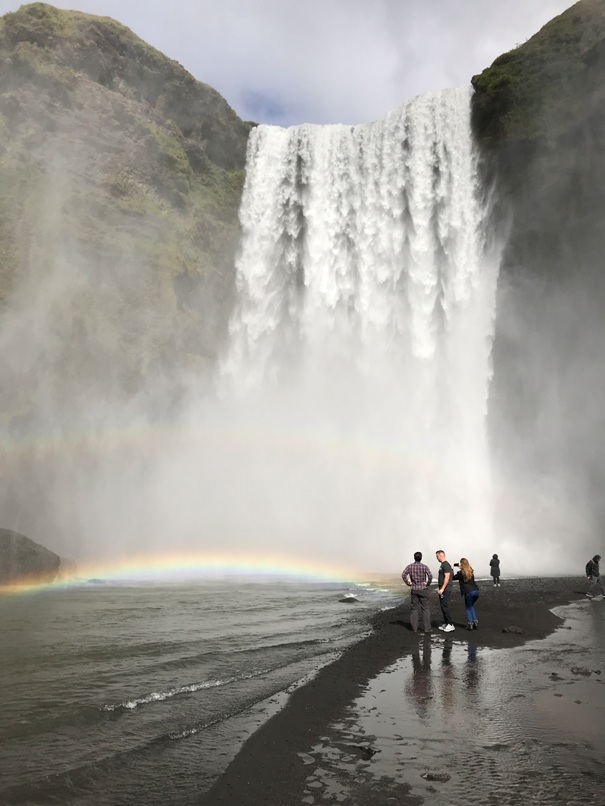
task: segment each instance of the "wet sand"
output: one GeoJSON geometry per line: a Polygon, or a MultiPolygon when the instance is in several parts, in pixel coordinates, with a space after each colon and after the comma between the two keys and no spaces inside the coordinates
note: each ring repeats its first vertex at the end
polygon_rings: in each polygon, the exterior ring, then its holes
{"type": "Polygon", "coordinates": [[[436,594],[432,594],[433,628],[429,636],[410,632],[407,603],[377,616],[372,634],[346,651],[338,661],[322,669],[314,679],[294,692],[283,709],[260,727],[249,739],[201,803],[258,806],[313,806],[328,803],[362,806],[385,804],[445,804],[468,798],[470,784],[474,803],[605,803],[601,758],[605,750],[602,726],[605,695],[604,640],[605,602],[586,600],[583,578],[504,580],[500,589],[482,581],[477,610],[479,630],[467,631],[462,599],[455,590],[450,601],[457,630],[446,635],[437,629],[440,613],[436,594]]]}

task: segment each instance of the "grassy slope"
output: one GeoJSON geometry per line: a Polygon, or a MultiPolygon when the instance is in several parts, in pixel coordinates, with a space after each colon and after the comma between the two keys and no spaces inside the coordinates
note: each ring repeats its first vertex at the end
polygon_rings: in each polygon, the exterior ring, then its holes
{"type": "Polygon", "coordinates": [[[40,369],[46,372],[44,393],[62,410],[95,389],[110,397],[128,396],[138,391],[152,376],[168,377],[188,365],[197,371],[213,361],[223,339],[233,291],[233,263],[238,234],[237,212],[243,181],[248,128],[218,94],[111,19],[60,10],[36,2],[0,19],[0,299],[6,348],[42,327],[42,350],[28,344],[31,373],[15,372],[6,360],[0,369],[11,396],[3,396],[2,416],[26,415],[41,390],[40,369]],[[57,349],[51,349],[48,334],[52,333],[57,349]]]}

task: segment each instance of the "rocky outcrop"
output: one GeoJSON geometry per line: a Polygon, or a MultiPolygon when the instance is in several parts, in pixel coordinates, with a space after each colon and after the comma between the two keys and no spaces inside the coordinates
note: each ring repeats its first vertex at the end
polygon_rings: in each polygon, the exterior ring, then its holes
{"type": "Polygon", "coordinates": [[[55,580],[59,572],[61,562],[60,557],[43,546],[22,535],[7,529],[0,529],[0,585],[12,584],[21,581],[32,581],[51,582],[55,580]]]}

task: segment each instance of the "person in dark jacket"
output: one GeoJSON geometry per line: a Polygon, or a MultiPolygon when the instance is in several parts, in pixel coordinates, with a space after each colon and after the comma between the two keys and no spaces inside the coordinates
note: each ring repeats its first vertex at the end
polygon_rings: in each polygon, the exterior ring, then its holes
{"type": "Polygon", "coordinates": [[[586,572],[589,583],[589,590],[586,594],[587,597],[592,598],[594,597],[593,591],[595,587],[599,587],[601,595],[605,595],[605,585],[603,579],[600,574],[599,564],[601,556],[597,554],[586,564],[586,572]]]}
{"type": "Polygon", "coordinates": [[[497,554],[493,554],[489,564],[490,564],[490,573],[493,579],[494,586],[500,586],[500,562],[497,554]]]}
{"type": "Polygon", "coordinates": [[[454,565],[460,569],[452,578],[459,581],[461,595],[464,596],[467,621],[467,630],[478,629],[478,622],[474,606],[480,594],[479,588],[474,579],[474,572],[469,562],[466,558],[461,558],[460,562],[454,565]]]}

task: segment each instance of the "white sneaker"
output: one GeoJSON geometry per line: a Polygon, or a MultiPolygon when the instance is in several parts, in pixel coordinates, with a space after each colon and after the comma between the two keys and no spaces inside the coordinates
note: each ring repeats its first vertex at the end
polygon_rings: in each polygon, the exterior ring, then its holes
{"type": "Polygon", "coordinates": [[[444,631],[447,626],[448,625],[444,623],[444,624],[438,626],[438,629],[444,631]]]}
{"type": "Polygon", "coordinates": [[[454,630],[455,630],[455,626],[452,624],[447,624],[442,628],[444,632],[450,632],[454,630]]]}

